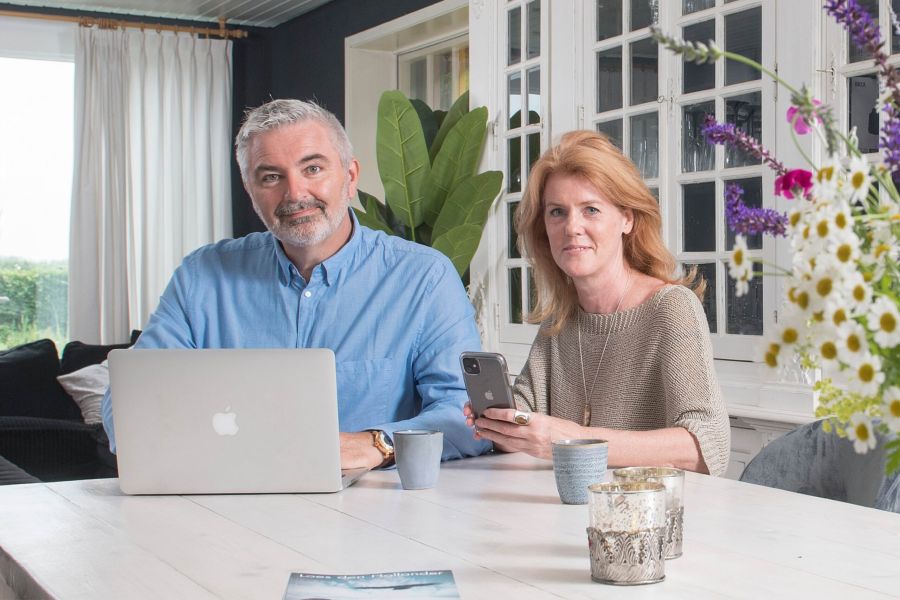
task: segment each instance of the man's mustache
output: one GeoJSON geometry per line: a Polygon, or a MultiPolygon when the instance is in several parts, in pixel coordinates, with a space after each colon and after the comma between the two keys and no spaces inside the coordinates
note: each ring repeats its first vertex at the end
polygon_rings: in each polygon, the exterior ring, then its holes
{"type": "Polygon", "coordinates": [[[279,217],[287,217],[297,212],[311,208],[318,208],[324,212],[326,206],[324,202],[313,197],[312,199],[283,203],[278,206],[275,211],[275,215],[279,217]]]}

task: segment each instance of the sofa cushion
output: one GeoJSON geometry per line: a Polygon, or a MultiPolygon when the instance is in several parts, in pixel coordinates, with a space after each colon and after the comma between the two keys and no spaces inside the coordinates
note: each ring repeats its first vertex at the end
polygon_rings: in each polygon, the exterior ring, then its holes
{"type": "Polygon", "coordinates": [[[55,344],[51,339],[43,339],[0,352],[0,415],[30,417],[73,419],[81,419],[80,410],[60,385],[56,378],[59,373],[59,361],[55,344]]]}
{"type": "Polygon", "coordinates": [[[89,425],[102,423],[101,405],[105,393],[109,385],[109,378],[107,360],[101,363],[89,365],[74,372],[61,375],[57,378],[59,382],[65,390],[73,399],[80,409],[84,422],[89,425]]]}
{"type": "Polygon", "coordinates": [[[141,332],[139,329],[131,332],[131,340],[127,343],[107,345],[96,345],[88,344],[78,341],[71,341],[64,347],[60,367],[60,374],[68,374],[90,365],[98,364],[104,361],[111,350],[128,348],[135,343],[141,332]]]}

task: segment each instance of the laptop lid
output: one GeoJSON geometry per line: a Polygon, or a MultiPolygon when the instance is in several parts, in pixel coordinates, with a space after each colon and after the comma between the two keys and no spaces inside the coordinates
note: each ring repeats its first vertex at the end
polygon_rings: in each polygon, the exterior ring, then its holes
{"type": "Polygon", "coordinates": [[[120,486],[126,494],[287,493],[337,491],[342,488],[334,354],[328,349],[133,349],[112,351],[108,356],[120,486]]]}

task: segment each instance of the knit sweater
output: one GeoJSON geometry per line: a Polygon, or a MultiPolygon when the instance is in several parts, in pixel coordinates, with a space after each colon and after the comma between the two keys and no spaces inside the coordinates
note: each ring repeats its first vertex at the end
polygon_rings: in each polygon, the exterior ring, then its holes
{"type": "Polygon", "coordinates": [[[586,394],[591,397],[591,426],[627,430],[648,430],[682,426],[697,438],[703,458],[711,474],[720,475],[726,470],[730,448],[730,425],[715,373],[708,327],[702,306],[693,291],[678,285],[666,285],[643,303],[630,309],[608,315],[587,313],[579,308],[575,319],[570,319],[556,335],[549,336],[540,331],[532,346],[528,360],[513,388],[518,407],[582,423],[586,394]],[[608,334],[609,340],[591,395],[591,388],[608,334]],[[582,352],[579,351],[578,327],[581,331],[582,352]]]}

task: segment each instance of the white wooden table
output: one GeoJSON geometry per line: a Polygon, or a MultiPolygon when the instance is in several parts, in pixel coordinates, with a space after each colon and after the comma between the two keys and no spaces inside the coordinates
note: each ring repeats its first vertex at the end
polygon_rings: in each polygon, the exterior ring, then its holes
{"type": "Polygon", "coordinates": [[[665,582],[625,589],[591,582],[586,543],[587,507],[560,504],[549,463],[521,455],[496,455],[444,464],[435,490],[402,491],[395,471],[369,473],[349,489],[337,494],[306,495],[126,497],[119,491],[116,479],[0,487],[0,574],[11,590],[26,598],[100,599],[221,598],[281,599],[291,572],[360,573],[451,568],[462,598],[644,598],[648,597],[735,598],[851,598],[900,597],[900,515],[692,473],[687,475],[684,556],[667,563],[665,582]]]}

